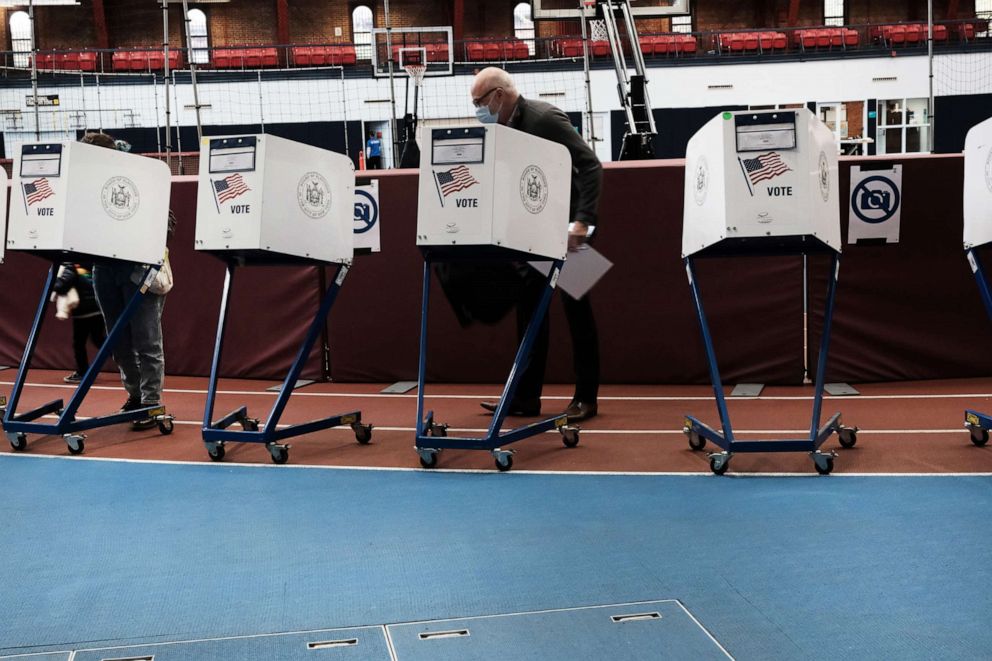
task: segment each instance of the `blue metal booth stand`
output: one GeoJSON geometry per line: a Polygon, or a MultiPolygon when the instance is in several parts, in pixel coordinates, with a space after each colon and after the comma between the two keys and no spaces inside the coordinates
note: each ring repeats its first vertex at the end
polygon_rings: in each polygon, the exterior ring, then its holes
{"type": "MultiPolygon", "coordinates": [[[[50,295],[61,262],[74,260],[76,256],[68,253],[46,254],[51,264],[11,394],[3,415],[3,427],[12,448],[18,451],[27,448],[27,434],[62,435],[71,454],[83,453],[86,435],[82,432],[106,426],[151,418],[155,418],[160,433],[166,435],[173,432],[173,416],[166,414],[164,407],[156,406],[78,420],[76,414],[102,368],[147,292],[149,283],[153,280],[158,270],[158,266],[150,266],[146,269],[142,287],[137,290],[91,362],[67,405],[60,399],[54,400],[32,410],[18,414],[17,408],[46,315],[50,295]],[[41,417],[55,413],[58,417],[54,423],[39,423],[41,417]]],[[[94,259],[93,255],[83,255],[84,260],[94,259]]]]}
{"type": "MultiPolygon", "coordinates": [[[[983,303],[988,313],[992,318],[992,293],[976,248],[992,243],[992,118],[972,127],[966,137],[964,152],[964,201],[963,208],[964,246],[967,258],[976,280],[983,303]]],[[[965,412],[965,427],[969,430],[972,442],[977,446],[985,446],[989,439],[989,431],[992,427],[992,416],[968,408],[965,412]]]]}
{"type": "Polygon", "coordinates": [[[222,353],[224,332],[229,310],[229,302],[235,270],[241,260],[232,258],[228,253],[224,258],[227,265],[203,422],[202,435],[209,457],[216,462],[225,457],[225,444],[229,442],[265,443],[274,464],[284,464],[288,459],[290,445],[283,443],[288,438],[348,424],[355,433],[356,440],[362,444],[370,443],[372,436],[372,426],[362,423],[362,411],[352,411],[301,424],[279,427],[279,422],[315,342],[320,335],[326,319],[349,269],[345,264],[334,264],[334,278],[323,294],[319,308],[312,320],[305,337],[281,387],[264,426],[259,419],[249,417],[247,406],[241,406],[218,420],[213,421],[219,367],[222,353]],[[242,426],[241,430],[229,428],[236,423],[242,426]]]}
{"type": "Polygon", "coordinates": [[[442,249],[423,247],[424,257],[422,311],[419,360],[416,441],[415,446],[423,468],[436,468],[439,453],[444,449],[486,450],[493,455],[497,469],[505,472],[512,468],[514,451],[506,446],[552,429],[558,430],[566,447],[576,447],[579,441],[579,427],[568,424],[567,417],[563,413],[506,431],[501,431],[522,374],[528,364],[536,337],[547,313],[564,260],[558,259],[551,260],[528,254],[516,254],[511,250],[495,248],[489,250],[467,247],[442,249]],[[543,292],[515,356],[509,375],[485,436],[481,437],[454,437],[447,434],[448,424],[435,422],[434,410],[424,411],[424,396],[426,376],[429,305],[432,263],[457,259],[495,259],[552,262],[543,292]]]}

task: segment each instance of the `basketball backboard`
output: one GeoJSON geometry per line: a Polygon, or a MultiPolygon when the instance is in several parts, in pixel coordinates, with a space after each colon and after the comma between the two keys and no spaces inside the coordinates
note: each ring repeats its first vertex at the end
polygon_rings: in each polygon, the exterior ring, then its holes
{"type": "Polygon", "coordinates": [[[387,45],[387,31],[383,28],[374,28],[372,32],[373,40],[372,56],[373,70],[377,78],[389,75],[389,61],[392,60],[393,75],[407,75],[403,68],[404,63],[415,58],[418,53],[422,53],[427,67],[425,77],[453,75],[453,61],[455,53],[451,26],[437,26],[435,27],[403,28],[392,28],[389,33],[389,41],[387,45]],[[391,46],[392,57],[389,56],[391,46]]]}

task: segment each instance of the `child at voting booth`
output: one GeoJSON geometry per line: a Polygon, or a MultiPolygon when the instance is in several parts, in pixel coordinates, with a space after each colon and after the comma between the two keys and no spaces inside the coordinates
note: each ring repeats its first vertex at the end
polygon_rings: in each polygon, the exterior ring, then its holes
{"type": "Polygon", "coordinates": [[[92,277],[93,262],[63,264],[53,288],[53,299],[58,309],[56,317],[60,319],[72,318],[73,334],[73,347],[76,370],[63,379],[68,383],[78,383],[89,367],[89,361],[86,348],[87,341],[91,340],[98,350],[106,338],[104,320],[97,302],[92,277]]]}

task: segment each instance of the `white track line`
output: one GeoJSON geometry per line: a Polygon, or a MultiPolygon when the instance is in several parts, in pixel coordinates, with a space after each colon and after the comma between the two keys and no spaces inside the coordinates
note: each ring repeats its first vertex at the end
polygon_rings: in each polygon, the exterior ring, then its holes
{"type": "MultiPolygon", "coordinates": [[[[347,466],[255,463],[129,459],[103,457],[0,453],[0,461],[7,457],[17,460],[51,460],[186,466],[208,469],[222,469],[235,467],[262,470],[314,470],[329,471],[427,473],[498,475],[500,480],[512,475],[621,477],[701,477],[717,479],[730,478],[780,478],[784,477],[827,478],[814,472],[792,473],[739,473],[729,472],[723,476],[716,476],[710,471],[690,472],[662,471],[656,472],[592,471],[559,471],[514,469],[505,473],[491,469],[460,469],[440,468],[428,469],[408,467],[381,467],[347,466]]],[[[956,473],[842,473],[834,472],[828,477],[931,478],[957,478],[992,477],[992,472],[956,473]]]]}
{"type": "MultiPolygon", "coordinates": [[[[954,393],[946,394],[921,393],[911,394],[840,396],[823,395],[826,400],[901,400],[930,399],[971,399],[992,398],[992,393],[954,393]]],[[[326,393],[295,390],[292,397],[367,398],[385,398],[416,399],[416,394],[393,394],[352,392],[348,393],[326,393]]],[[[714,401],[714,396],[599,396],[599,401],[714,401]]],[[[731,397],[727,395],[728,402],[747,401],[812,401],[813,395],[741,397],[731,397]]],[[[426,394],[425,399],[497,399],[500,393],[483,393],[481,394],[426,394]]],[[[262,396],[275,397],[279,393],[269,391],[239,390],[217,390],[217,395],[262,396]]],[[[49,384],[28,382],[25,386],[37,388],[75,389],[76,385],[49,384]]],[[[167,389],[166,393],[203,395],[208,392],[204,389],[167,389]]],[[[92,386],[91,390],[121,391],[120,386],[92,386]]],[[[555,396],[545,395],[541,399],[550,400],[570,401],[572,396],[555,396]]],[[[13,381],[0,381],[0,385],[12,387],[13,381]]]]}
{"type": "MultiPolygon", "coordinates": [[[[684,435],[682,429],[678,427],[659,429],[581,429],[581,435],[684,435]]],[[[935,429],[859,429],[858,433],[864,435],[901,435],[967,433],[963,424],[961,428],[935,429]]],[[[766,429],[748,430],[734,429],[735,436],[744,435],[797,435],[804,436],[809,434],[809,429],[766,429]]],[[[373,425],[373,430],[401,432],[416,432],[416,427],[373,425]]],[[[487,433],[489,428],[465,428],[449,427],[448,431],[460,433],[487,433]]],[[[202,421],[176,420],[172,421],[176,425],[202,427],[202,421]]],[[[347,424],[325,430],[354,433],[347,424]]],[[[278,424],[277,429],[287,428],[298,423],[278,424]]],[[[40,418],[57,420],[58,416],[50,414],[40,418]]],[[[553,429],[542,432],[546,434],[559,434],[558,430],[553,429]]],[[[77,416],[78,420],[90,419],[84,416],[77,416]]],[[[509,431],[513,428],[502,428],[501,432],[509,431]]]]}

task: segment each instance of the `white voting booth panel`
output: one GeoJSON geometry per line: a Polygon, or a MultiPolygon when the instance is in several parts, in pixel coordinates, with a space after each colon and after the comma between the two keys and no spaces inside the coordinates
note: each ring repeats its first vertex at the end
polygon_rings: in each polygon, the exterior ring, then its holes
{"type": "Polygon", "coordinates": [[[7,192],[8,178],[5,169],[0,168],[0,265],[4,260],[6,241],[7,213],[7,201],[8,197],[7,192]]]}
{"type": "Polygon", "coordinates": [[[967,134],[964,151],[965,159],[964,190],[964,245],[966,249],[992,242],[992,118],[973,127],[967,134]]]}
{"type": "Polygon", "coordinates": [[[78,142],[24,144],[15,156],[7,240],[7,249],[37,252],[67,252],[151,264],[161,264],[165,253],[171,186],[171,173],[167,165],[154,159],[78,142]]]}
{"type": "Polygon", "coordinates": [[[717,244],[729,248],[738,243],[760,244],[756,239],[771,237],[811,237],[837,251],[841,251],[837,148],[832,132],[807,109],[792,110],[724,112],[712,119],[693,136],[687,145],[682,254],[686,256],[698,253],[717,244]]]}
{"type": "Polygon", "coordinates": [[[561,259],[566,253],[571,180],[571,158],[565,146],[499,125],[487,125],[478,127],[436,128],[426,132],[420,164],[417,233],[417,246],[491,246],[543,257],[561,259]]]}
{"type": "Polygon", "coordinates": [[[204,137],[201,144],[195,246],[199,250],[222,252],[263,252],[322,262],[342,263],[353,259],[354,192],[355,180],[351,159],[344,155],[269,135],[204,137]]]}

